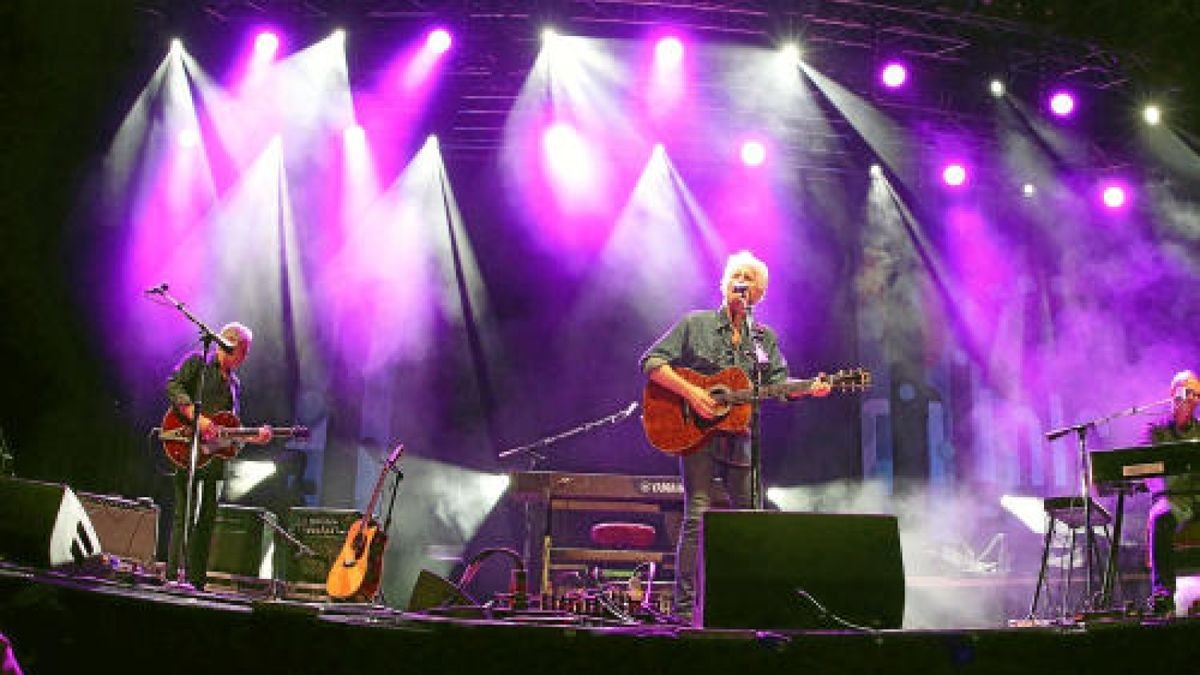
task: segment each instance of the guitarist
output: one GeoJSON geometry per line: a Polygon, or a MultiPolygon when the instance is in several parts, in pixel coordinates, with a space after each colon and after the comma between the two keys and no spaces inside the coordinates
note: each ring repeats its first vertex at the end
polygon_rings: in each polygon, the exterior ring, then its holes
{"type": "MultiPolygon", "coordinates": [[[[719,309],[691,311],[642,355],[641,368],[653,382],[681,396],[696,413],[707,419],[713,418],[719,406],[707,390],[684,379],[673,367],[685,367],[709,376],[732,366],[742,369],[756,382],[755,369],[763,362],[762,384],[776,384],[788,380],[787,364],[780,352],[775,332],[763,324],[748,322],[747,308],[761,303],[767,287],[768,271],[766,264],[748,251],[741,251],[728,257],[720,284],[723,301],[719,309]]],[[[715,478],[722,478],[734,509],[752,509],[751,439],[749,435],[718,432],[682,454],[680,461],[685,500],[684,518],[677,543],[674,609],[676,617],[685,623],[692,623],[695,595],[697,550],[702,515],[713,503],[715,478]]],[[[799,395],[825,396],[831,389],[827,383],[820,383],[799,395]]]]}
{"type": "MultiPolygon", "coordinates": [[[[228,352],[219,345],[206,363],[199,351],[186,355],[167,380],[166,392],[172,407],[181,419],[193,420],[196,413],[194,401],[202,370],[204,374],[204,389],[199,397],[201,404],[199,423],[202,441],[212,441],[219,429],[206,415],[222,411],[239,412],[241,387],[236,371],[246,359],[254,336],[249,328],[239,323],[232,322],[222,327],[218,333],[231,348],[228,352]]],[[[195,514],[189,534],[189,549],[186,560],[187,581],[199,591],[205,585],[211,535],[217,512],[217,482],[224,478],[225,461],[215,456],[207,465],[196,470],[192,506],[195,514]]],[[[187,499],[188,470],[184,468],[174,471],[174,493],[175,505],[168,551],[167,578],[172,581],[177,575],[187,499]]],[[[264,426],[250,442],[260,444],[270,442],[272,435],[271,426],[264,426]]]]}

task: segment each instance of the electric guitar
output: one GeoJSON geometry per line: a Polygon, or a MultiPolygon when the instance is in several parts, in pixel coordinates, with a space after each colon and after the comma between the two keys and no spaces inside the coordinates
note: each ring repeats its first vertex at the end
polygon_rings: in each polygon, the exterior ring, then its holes
{"type": "Polygon", "coordinates": [[[643,393],[642,420],[647,439],[656,448],[670,455],[688,455],[715,432],[748,433],[753,402],[765,399],[783,399],[789,395],[809,391],[819,382],[827,382],[836,390],[864,390],[870,387],[871,374],[863,369],[841,370],[830,375],[805,379],[794,379],[755,390],[747,374],[739,368],[731,367],[709,376],[684,367],[674,367],[675,372],[689,382],[706,389],[719,405],[713,418],[707,419],[695,412],[684,398],[653,381],[648,382],[643,393]]]}
{"type": "MultiPolygon", "coordinates": [[[[204,467],[214,457],[230,459],[237,455],[241,446],[240,440],[255,438],[259,432],[258,428],[243,427],[235,414],[228,411],[221,411],[207,416],[216,426],[216,436],[211,440],[202,439],[196,465],[197,469],[204,467]]],[[[193,430],[191,423],[181,418],[172,406],[164,416],[159,434],[164,452],[170,461],[178,467],[184,469],[188,467],[193,430]]],[[[306,439],[309,435],[309,428],[301,426],[286,427],[272,427],[272,437],[306,439]]]]}
{"type": "Polygon", "coordinates": [[[387,475],[403,453],[404,445],[398,444],[386,461],[375,486],[370,501],[361,518],[351,525],[342,548],[327,574],[326,591],[330,597],[337,600],[368,601],[375,597],[381,581],[383,556],[388,536],[373,515],[375,507],[387,475]]]}

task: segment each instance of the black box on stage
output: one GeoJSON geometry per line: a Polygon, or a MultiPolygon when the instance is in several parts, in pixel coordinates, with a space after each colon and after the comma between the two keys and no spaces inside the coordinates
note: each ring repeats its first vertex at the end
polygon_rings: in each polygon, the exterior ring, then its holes
{"type": "Polygon", "coordinates": [[[842,627],[833,616],[855,625],[876,628],[900,628],[903,617],[905,585],[897,518],[886,515],[811,514],[747,511],[709,511],[704,514],[702,536],[701,583],[697,606],[705,627],[799,629],[834,629],[842,627]]]}
{"type": "Polygon", "coordinates": [[[276,521],[274,515],[262,508],[219,503],[218,511],[212,535],[208,569],[210,579],[214,577],[223,578],[234,577],[268,579],[273,578],[275,537],[274,528],[270,526],[276,521]]]}
{"type": "Polygon", "coordinates": [[[325,587],[329,570],[341,550],[351,525],[361,517],[361,512],[351,509],[340,509],[316,507],[292,507],[288,514],[288,531],[305,549],[291,542],[281,544],[278,554],[283,577],[283,597],[292,600],[325,602],[330,600],[325,587]]]}
{"type": "Polygon", "coordinates": [[[94,527],[101,540],[103,552],[148,567],[152,565],[156,558],[160,509],[150,498],[131,500],[123,497],[79,492],[78,496],[94,527]]]}

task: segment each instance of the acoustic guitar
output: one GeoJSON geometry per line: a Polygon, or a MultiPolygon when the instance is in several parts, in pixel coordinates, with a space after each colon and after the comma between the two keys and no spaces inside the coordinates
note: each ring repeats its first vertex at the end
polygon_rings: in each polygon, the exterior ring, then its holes
{"type": "Polygon", "coordinates": [[[332,599],[347,601],[368,601],[375,597],[381,583],[383,555],[387,541],[387,535],[373,515],[375,507],[387,475],[403,453],[404,447],[401,443],[392,452],[386,461],[375,486],[370,501],[361,518],[351,525],[342,548],[327,574],[326,591],[332,599]]]}
{"type": "MultiPolygon", "coordinates": [[[[216,426],[216,436],[211,440],[202,439],[196,465],[197,469],[204,467],[214,457],[230,459],[237,455],[244,440],[253,438],[259,434],[259,428],[243,427],[236,414],[227,411],[206,415],[216,426]]],[[[178,467],[186,470],[188,466],[193,430],[191,423],[181,418],[172,406],[167,411],[162,421],[159,437],[162,442],[164,452],[170,461],[178,467]]],[[[272,427],[272,438],[289,438],[306,439],[309,435],[309,428],[301,426],[286,427],[272,427]]]]}
{"type": "Polygon", "coordinates": [[[687,368],[674,367],[675,371],[685,380],[706,389],[719,405],[714,417],[708,420],[694,411],[684,398],[653,381],[648,381],[643,394],[643,426],[648,440],[656,448],[670,455],[685,455],[695,451],[702,442],[715,432],[748,433],[753,402],[766,399],[780,399],[810,390],[820,381],[828,382],[835,390],[864,390],[870,387],[871,375],[864,369],[841,370],[830,375],[805,379],[796,379],[755,389],[746,373],[739,368],[731,367],[709,376],[687,368]]]}

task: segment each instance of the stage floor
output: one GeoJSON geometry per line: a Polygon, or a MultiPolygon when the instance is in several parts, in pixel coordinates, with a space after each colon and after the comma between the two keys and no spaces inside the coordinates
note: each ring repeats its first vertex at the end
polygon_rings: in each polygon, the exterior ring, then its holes
{"type": "Polygon", "coordinates": [[[699,672],[830,673],[890,672],[955,673],[1116,673],[1153,665],[1156,673],[1192,672],[1200,655],[1200,619],[1151,620],[1131,616],[1113,620],[1000,629],[843,631],[714,630],[655,625],[588,625],[581,617],[532,613],[490,619],[441,617],[374,606],[250,599],[233,594],[173,590],[159,586],[62,574],[0,564],[0,630],[10,637],[27,674],[98,672],[146,673],[231,671],[260,673],[410,671],[481,673],[695,673],[699,672]]]}

